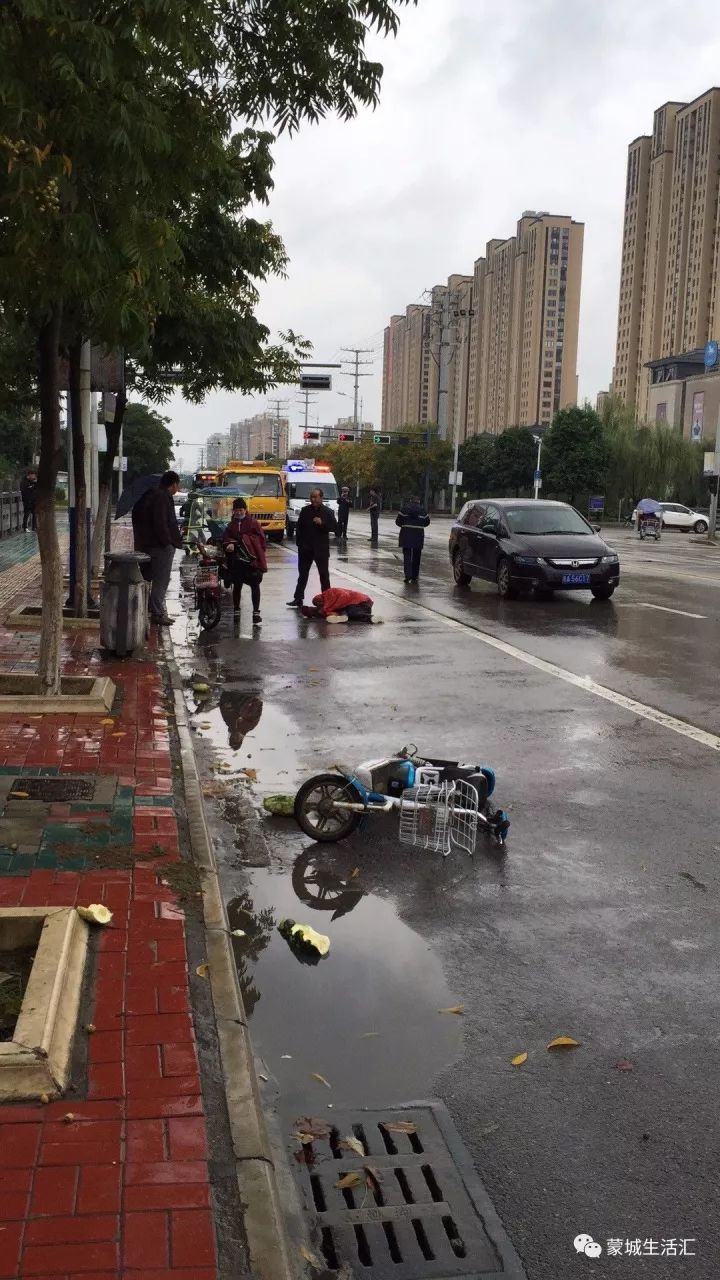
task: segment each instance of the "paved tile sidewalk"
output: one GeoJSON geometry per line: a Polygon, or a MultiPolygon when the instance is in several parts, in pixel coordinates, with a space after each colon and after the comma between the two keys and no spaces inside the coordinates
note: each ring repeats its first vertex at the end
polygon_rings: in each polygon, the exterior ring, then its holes
{"type": "MultiPolygon", "coordinates": [[[[0,1277],[34,1277],[38,1280],[113,1280],[120,1276],[142,1280],[215,1280],[218,1270],[206,1121],[189,987],[188,917],[199,908],[193,867],[182,859],[183,821],[178,769],[173,762],[168,706],[152,642],[142,659],[101,664],[118,686],[117,704],[109,716],[0,714],[0,906],[76,905],[102,901],[114,912],[111,927],[93,932],[84,1024],[95,1029],[80,1031],[71,1092],[60,1102],[0,1106],[0,1277]],[[57,799],[57,784],[42,795],[47,779],[60,783],[77,778],[82,799],[57,799]]],[[[38,634],[10,631],[0,623],[0,669],[29,669],[34,665],[38,634]]],[[[10,597],[36,597],[38,565],[31,559],[0,570],[0,611],[7,613],[10,597]]],[[[64,639],[63,667],[68,671],[91,670],[101,662],[94,635],[78,631],[64,639]]]]}

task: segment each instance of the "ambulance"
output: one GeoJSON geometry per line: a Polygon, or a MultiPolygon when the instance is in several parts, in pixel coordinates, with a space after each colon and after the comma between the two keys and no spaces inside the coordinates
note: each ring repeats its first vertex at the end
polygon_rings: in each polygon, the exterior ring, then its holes
{"type": "Polygon", "coordinates": [[[287,497],[286,532],[289,539],[294,537],[298,518],[301,511],[309,502],[311,491],[318,486],[323,492],[323,502],[338,516],[338,486],[329,464],[311,459],[290,460],[282,465],[287,497]]]}

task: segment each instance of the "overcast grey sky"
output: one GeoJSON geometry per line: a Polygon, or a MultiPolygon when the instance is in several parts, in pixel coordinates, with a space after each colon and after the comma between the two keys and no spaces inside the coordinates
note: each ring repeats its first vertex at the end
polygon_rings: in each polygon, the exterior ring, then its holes
{"type": "MultiPolygon", "coordinates": [[[[469,272],[490,238],[509,236],[525,208],[564,213],[586,223],[579,353],[580,395],[592,397],[609,382],[613,360],[627,144],[637,135],[651,132],[653,110],[669,99],[690,101],[718,81],[719,36],[705,0],[600,0],[517,0],[507,9],[489,0],[419,0],[418,9],[402,10],[398,39],[377,44],[385,70],[380,106],[348,124],[329,120],[276,143],[275,188],[267,214],[285,241],[290,257],[289,277],[264,288],[259,315],[275,331],[290,326],[314,342],[316,359],[338,360],[340,345],[374,348],[374,377],[363,379],[364,417],[379,423],[383,330],[389,318],[453,272],[469,272]]],[[[198,408],[175,397],[168,409],[177,437],[201,444],[209,433],[262,409],[268,399],[216,394],[198,408]]],[[[352,413],[352,402],[333,391],[318,395],[313,412],[325,424],[352,413]]],[[[277,394],[288,400],[296,439],[302,411],[296,388],[280,388],[277,394]]],[[[177,450],[187,466],[196,465],[196,451],[184,446],[177,450]]],[[[352,393],[352,380],[335,375],[333,386],[352,393]]]]}

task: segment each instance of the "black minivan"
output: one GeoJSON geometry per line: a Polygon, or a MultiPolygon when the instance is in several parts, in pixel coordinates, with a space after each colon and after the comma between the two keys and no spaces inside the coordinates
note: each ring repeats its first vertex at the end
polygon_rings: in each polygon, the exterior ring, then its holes
{"type": "Polygon", "coordinates": [[[549,599],[555,590],[589,590],[595,598],[605,600],[611,597],[619,581],[619,561],[617,553],[599,536],[599,530],[565,502],[505,498],[472,501],[465,504],[450,531],[449,553],[456,585],[467,585],[473,576],[496,582],[501,597],[511,598],[534,589],[539,596],[549,599]]]}

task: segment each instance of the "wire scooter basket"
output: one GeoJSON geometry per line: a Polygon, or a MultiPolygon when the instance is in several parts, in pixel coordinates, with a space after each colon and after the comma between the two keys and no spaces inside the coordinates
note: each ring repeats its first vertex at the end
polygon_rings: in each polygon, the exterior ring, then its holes
{"type": "Polygon", "coordinates": [[[462,780],[440,784],[436,782],[422,783],[404,792],[400,804],[399,842],[447,856],[454,845],[470,854],[474,852],[479,816],[479,797],[475,786],[462,780]]]}

